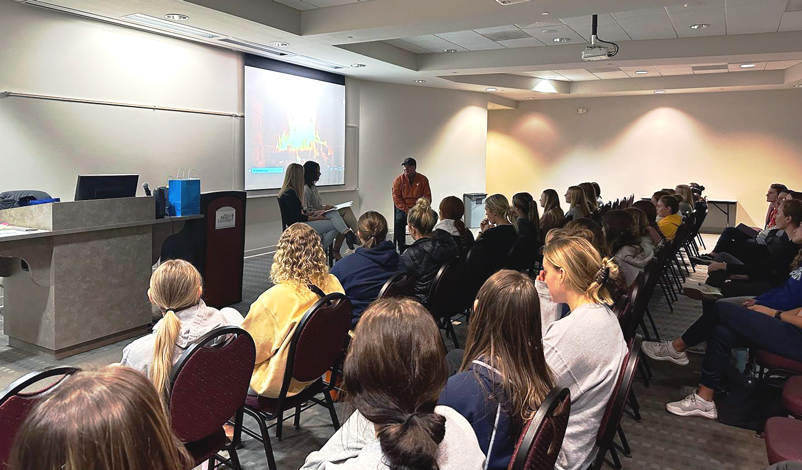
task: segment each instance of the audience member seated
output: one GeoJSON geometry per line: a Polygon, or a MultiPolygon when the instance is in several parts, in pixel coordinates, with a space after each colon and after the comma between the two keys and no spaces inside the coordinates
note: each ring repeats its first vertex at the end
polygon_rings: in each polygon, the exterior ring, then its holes
{"type": "Polygon", "coordinates": [[[657,215],[660,219],[657,223],[662,234],[669,240],[673,240],[678,229],[682,222],[682,217],[677,213],[679,209],[679,202],[672,196],[668,195],[660,198],[656,205],[656,209],[657,215]]]}
{"type": "Polygon", "coordinates": [[[415,297],[423,304],[427,303],[432,283],[441,266],[447,261],[458,256],[458,248],[451,235],[442,230],[433,231],[438,216],[430,207],[429,201],[421,197],[414,206],[407,213],[409,232],[415,243],[408,246],[401,256],[404,266],[409,273],[416,278],[415,289],[415,297]]]}
{"type": "Polygon", "coordinates": [[[569,237],[549,241],[544,250],[544,268],[540,276],[546,283],[554,301],[569,304],[570,315],[551,324],[543,338],[543,344],[546,361],[555,377],[555,382],[570,389],[572,405],[568,425],[556,467],[562,470],[588,468],[592,461],[592,454],[600,424],[620,371],[621,365],[628,352],[617,318],[608,306],[614,303],[611,293],[621,281],[617,266],[610,258],[602,258],[588,240],[576,237],[569,237]]]}
{"type": "Polygon", "coordinates": [[[175,259],[166,261],[160,265],[152,275],[148,292],[148,297],[153,305],[157,307],[163,317],[154,325],[152,333],[136,340],[124,348],[121,363],[141,372],[150,378],[158,391],[164,396],[169,386],[169,378],[174,364],[189,346],[196,343],[207,333],[218,327],[229,325],[240,325],[244,318],[233,308],[225,308],[220,311],[214,308],[206,306],[201,298],[203,290],[201,275],[193,265],[183,260],[175,259]]]}
{"type": "Polygon", "coordinates": [[[565,235],[570,236],[576,236],[587,239],[599,253],[602,257],[607,254],[607,249],[602,226],[591,219],[584,218],[582,219],[574,220],[566,224],[564,228],[565,235]]]}
{"type": "MultiPolygon", "coordinates": [[[[796,361],[802,361],[802,265],[802,251],[793,263],[793,271],[786,283],[757,297],[737,297],[719,300],[709,308],[703,307],[703,314],[683,335],[671,341],[643,342],[642,351],[652,359],[684,365],[689,364],[686,349],[707,340],[707,346],[702,365],[699,389],[680,401],[668,403],[665,408],[671,413],[681,416],[700,416],[717,419],[717,410],[713,400],[714,394],[722,390],[727,382],[727,374],[733,347],[748,347],[759,348],[796,361]]],[[[802,225],[793,232],[794,243],[802,244],[802,225]]]]}
{"type": "Polygon", "coordinates": [[[586,200],[584,191],[578,186],[570,186],[565,195],[565,202],[569,204],[569,211],[565,214],[565,218],[567,221],[590,217],[591,212],[590,208],[586,200]]]}
{"type": "Polygon", "coordinates": [[[679,203],[679,213],[684,217],[691,213],[694,209],[694,199],[693,194],[689,185],[681,184],[676,186],[675,190],[681,199],[679,203]]]}
{"type": "Polygon", "coordinates": [[[597,195],[592,183],[588,182],[582,182],[579,186],[583,191],[589,210],[591,214],[595,213],[599,208],[597,199],[597,195]]]}
{"type": "Polygon", "coordinates": [[[476,433],[481,449],[487,457],[487,469],[507,469],[517,441],[527,420],[531,419],[554,384],[541,347],[541,327],[538,294],[533,281],[526,275],[512,270],[502,270],[490,277],[479,291],[471,318],[465,351],[453,350],[446,358],[460,361],[459,373],[449,378],[438,403],[453,408],[468,420],[476,433]]]}
{"type": "MultiPolygon", "coordinates": [[[[241,326],[252,335],[256,348],[256,360],[249,393],[277,399],[281,388],[292,336],[305,312],[322,297],[333,292],[344,293],[342,286],[335,275],[328,273],[325,254],[316,232],[307,224],[298,223],[291,226],[281,234],[271,268],[270,279],[274,285],[265,292],[254,302],[241,326]]],[[[292,396],[303,390],[310,383],[301,383],[292,378],[287,395],[292,396]]]]}
{"type": "Polygon", "coordinates": [[[656,191],[652,196],[650,201],[655,207],[662,196],[665,196],[670,194],[662,190],[658,191],[656,191]]]}
{"type": "Polygon", "coordinates": [[[632,217],[633,223],[633,229],[636,234],[641,240],[642,243],[648,243],[654,250],[655,243],[649,231],[649,221],[644,211],[636,207],[629,207],[623,210],[632,217]]]}
{"type": "Polygon", "coordinates": [[[627,286],[631,286],[638,274],[643,272],[645,268],[654,256],[653,246],[649,238],[639,236],[639,227],[628,213],[623,210],[613,210],[607,212],[603,217],[603,223],[607,253],[612,255],[625,281],[627,286]]]}
{"type": "Polygon", "coordinates": [[[786,200],[802,200],[802,192],[795,191],[789,190],[788,194],[787,192],[786,200]]]}
{"type": "Polygon", "coordinates": [[[494,265],[494,271],[502,266],[518,236],[516,229],[512,223],[515,218],[515,214],[510,206],[506,197],[500,194],[495,194],[488,197],[485,202],[486,217],[480,224],[481,232],[478,237],[482,240],[488,253],[488,257],[494,265]]]}
{"type": "Polygon", "coordinates": [[[770,185],[770,187],[766,195],[766,200],[769,204],[764,223],[764,228],[768,228],[775,225],[775,220],[774,220],[777,208],[776,202],[779,197],[780,193],[788,193],[788,188],[783,184],[775,183],[770,185]]]}
{"type": "Polygon", "coordinates": [[[792,241],[794,231],[802,222],[802,201],[782,201],[775,217],[776,229],[771,231],[767,239],[768,245],[760,245],[755,243],[741,242],[733,244],[733,253],[720,253],[715,256],[715,261],[708,266],[708,278],[703,286],[686,286],[685,293],[693,298],[704,299],[717,294],[706,287],[711,286],[720,289],[723,297],[733,297],[745,295],[759,295],[772,287],[783,283],[788,277],[791,265],[800,248],[792,241]]]}
{"type": "Polygon", "coordinates": [[[657,244],[666,238],[659,229],[657,222],[657,212],[654,204],[648,201],[641,200],[633,202],[633,207],[642,210],[646,216],[648,224],[647,230],[654,243],[657,244]]]}
{"type": "Polygon", "coordinates": [[[115,469],[138,470],[183,470],[192,466],[192,459],[172,431],[170,421],[163,408],[159,393],[144,375],[127,367],[108,366],[99,370],[77,372],[58,386],[34,407],[18,431],[8,466],[9,470],[106,470],[115,469]]]}
{"type": "Polygon", "coordinates": [[[339,280],[352,304],[352,327],[356,325],[365,308],[376,299],[385,282],[396,273],[405,268],[392,242],[387,240],[388,226],[386,219],[379,213],[374,211],[370,211],[361,215],[358,221],[357,235],[361,241],[361,245],[354,253],[335,264],[331,271],[339,280]]]}
{"type": "Polygon", "coordinates": [[[300,164],[292,163],[287,167],[283,184],[278,194],[278,198],[283,209],[282,218],[284,223],[288,226],[301,222],[308,224],[322,237],[323,246],[327,248],[331,245],[339,233],[344,233],[350,230],[343,222],[343,226],[336,228],[332,220],[328,220],[319,210],[308,214],[304,212],[302,203],[304,196],[304,169],[300,164]]]}
{"type": "Polygon", "coordinates": [[[534,246],[540,246],[542,241],[539,224],[540,218],[537,204],[529,193],[525,192],[521,192],[514,195],[512,199],[512,206],[516,216],[517,216],[515,225],[519,236],[525,237],[530,244],[534,246]]]}
{"type": "Polygon", "coordinates": [[[540,201],[540,205],[543,209],[543,214],[539,223],[541,230],[542,239],[544,239],[549,230],[562,227],[565,222],[565,215],[560,205],[558,193],[553,189],[547,189],[541,193],[540,201]]]}
{"type": "Polygon", "coordinates": [[[601,207],[604,203],[603,198],[602,200],[600,186],[597,182],[591,182],[591,184],[594,188],[597,199],[597,203],[598,207],[601,207]]]}
{"type": "Polygon", "coordinates": [[[445,353],[439,330],[431,314],[413,299],[383,299],[368,307],[357,327],[344,368],[344,378],[348,401],[356,411],[322,448],[308,456],[302,470],[359,469],[482,470],[485,459],[469,422],[455,410],[447,406],[437,406],[437,400],[447,380],[445,353]]]}
{"type": "Polygon", "coordinates": [[[347,207],[334,211],[332,205],[324,205],[316,185],[321,175],[320,166],[316,161],[308,161],[303,164],[304,172],[304,211],[308,213],[318,212],[331,222],[339,231],[344,226],[348,227],[348,230],[342,231],[336,236],[333,247],[334,255],[337,259],[341,259],[340,251],[344,238],[352,251],[358,243],[358,238],[354,235],[357,228],[357,221],[351,208],[347,207]]]}
{"type": "Polygon", "coordinates": [[[449,233],[453,238],[458,247],[460,256],[465,257],[472,246],[474,242],[474,237],[470,230],[467,229],[462,219],[464,215],[464,203],[458,198],[454,196],[448,196],[442,200],[439,206],[439,219],[433,230],[442,230],[449,233]]]}

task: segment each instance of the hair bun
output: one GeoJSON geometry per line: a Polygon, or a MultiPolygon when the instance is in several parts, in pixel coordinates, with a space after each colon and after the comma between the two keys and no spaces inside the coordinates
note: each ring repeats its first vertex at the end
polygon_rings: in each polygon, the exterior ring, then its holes
{"type": "Polygon", "coordinates": [[[429,210],[431,205],[429,201],[425,198],[421,197],[423,198],[419,198],[416,202],[416,208],[423,210],[429,210]]]}
{"type": "Polygon", "coordinates": [[[603,285],[609,280],[610,276],[610,268],[605,262],[600,268],[598,272],[596,277],[596,281],[599,285],[603,285]]]}

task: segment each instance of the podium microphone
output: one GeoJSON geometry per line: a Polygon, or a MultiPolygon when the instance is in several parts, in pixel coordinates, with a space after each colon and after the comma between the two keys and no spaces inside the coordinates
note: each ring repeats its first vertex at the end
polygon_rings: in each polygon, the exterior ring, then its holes
{"type": "Polygon", "coordinates": [[[142,184],[142,186],[146,196],[150,197],[152,195],[151,191],[147,182],[146,182],[142,184]]]}

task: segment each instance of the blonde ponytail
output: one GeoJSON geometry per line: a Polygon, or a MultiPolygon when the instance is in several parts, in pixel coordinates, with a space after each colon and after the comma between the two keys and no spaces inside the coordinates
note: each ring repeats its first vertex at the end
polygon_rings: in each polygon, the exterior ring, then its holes
{"type": "Polygon", "coordinates": [[[558,269],[563,269],[566,275],[566,282],[573,291],[584,295],[594,303],[611,305],[623,282],[618,267],[611,258],[601,258],[597,249],[586,239],[574,236],[556,237],[550,232],[549,242],[544,249],[544,260],[558,269]]]}
{"type": "Polygon", "coordinates": [[[514,224],[517,218],[513,209],[504,195],[500,194],[493,194],[486,199],[485,202],[486,210],[504,219],[510,224],[514,224]]]}
{"type": "Polygon", "coordinates": [[[169,377],[172,370],[174,350],[181,326],[181,322],[173,310],[168,310],[164,315],[159,330],[155,333],[154,358],[149,371],[149,377],[160,394],[166,398],[167,394],[169,377]]]}
{"type": "Polygon", "coordinates": [[[424,236],[431,234],[437,220],[437,214],[431,208],[430,202],[424,198],[419,198],[416,203],[417,204],[408,211],[408,223],[424,236]]]}
{"type": "Polygon", "coordinates": [[[615,286],[621,281],[621,275],[617,265],[612,258],[605,257],[602,261],[596,276],[587,288],[586,293],[587,297],[591,299],[594,303],[612,305],[614,302],[613,296],[616,290],[615,286]]]}

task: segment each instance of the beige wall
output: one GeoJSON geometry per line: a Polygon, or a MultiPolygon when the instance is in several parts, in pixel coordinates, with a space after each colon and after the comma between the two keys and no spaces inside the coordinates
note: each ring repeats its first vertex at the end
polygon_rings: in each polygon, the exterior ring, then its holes
{"type": "Polygon", "coordinates": [[[802,89],[704,94],[659,95],[522,102],[518,109],[489,112],[487,154],[487,191],[510,195],[518,191],[531,191],[536,198],[544,188],[555,188],[562,197],[569,185],[585,181],[598,181],[602,188],[602,196],[607,200],[633,193],[638,197],[648,195],[658,189],[692,181],[703,184],[710,199],[738,199],[738,221],[760,226],[767,208],[764,197],[768,184],[781,181],[794,189],[802,189],[802,89]],[[587,114],[576,114],[578,108],[588,108],[587,114]]]}

